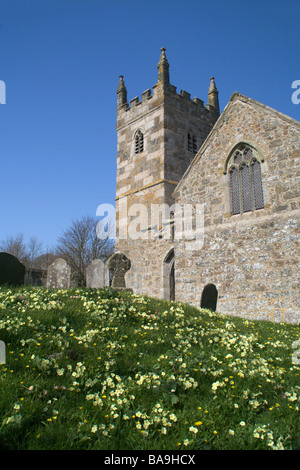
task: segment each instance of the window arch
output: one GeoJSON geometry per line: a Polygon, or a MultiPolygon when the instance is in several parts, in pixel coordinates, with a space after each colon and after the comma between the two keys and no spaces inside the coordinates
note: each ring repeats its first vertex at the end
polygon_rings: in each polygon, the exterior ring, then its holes
{"type": "Polygon", "coordinates": [[[144,138],[143,133],[139,130],[138,130],[135,135],[135,154],[138,154],[143,152],[144,148],[144,138]]]}
{"type": "Polygon", "coordinates": [[[227,173],[229,173],[230,179],[231,210],[233,215],[252,211],[264,208],[264,202],[262,182],[261,171],[261,165],[254,148],[246,144],[240,144],[233,152],[227,164],[227,173]]]}

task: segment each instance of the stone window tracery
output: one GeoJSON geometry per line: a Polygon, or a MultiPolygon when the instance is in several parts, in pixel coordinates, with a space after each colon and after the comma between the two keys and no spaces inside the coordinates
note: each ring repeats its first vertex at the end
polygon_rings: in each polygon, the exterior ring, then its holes
{"type": "Polygon", "coordinates": [[[228,162],[227,168],[230,178],[231,210],[233,215],[253,211],[264,208],[264,203],[260,161],[258,159],[255,150],[248,145],[242,143],[233,153],[228,162]]]}

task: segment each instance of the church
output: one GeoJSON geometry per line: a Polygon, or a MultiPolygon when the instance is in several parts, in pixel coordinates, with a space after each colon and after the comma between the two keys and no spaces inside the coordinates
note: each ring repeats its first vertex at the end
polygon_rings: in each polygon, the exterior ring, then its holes
{"type": "Polygon", "coordinates": [[[218,92],[214,78],[210,78],[207,103],[183,90],[177,93],[176,87],[171,84],[166,50],[162,47],[158,66],[158,81],[153,87],[128,102],[124,77],[120,76],[117,92],[117,174],[116,197],[116,251],[126,254],[132,265],[126,276],[126,286],[136,293],[213,309],[221,313],[245,318],[295,323],[300,323],[299,268],[300,163],[300,123],[293,119],[253,99],[235,92],[220,115],[218,92]]]}

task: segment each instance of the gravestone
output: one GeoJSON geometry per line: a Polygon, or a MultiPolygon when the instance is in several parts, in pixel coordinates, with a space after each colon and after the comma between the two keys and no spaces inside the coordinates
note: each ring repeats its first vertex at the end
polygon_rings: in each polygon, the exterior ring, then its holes
{"type": "Polygon", "coordinates": [[[62,289],[70,289],[70,281],[71,269],[64,259],[58,258],[48,267],[47,278],[47,288],[62,289]]]}
{"type": "Polygon", "coordinates": [[[132,289],[126,289],[125,276],[126,272],[131,268],[131,263],[124,253],[115,253],[107,260],[107,268],[111,271],[112,275],[112,280],[111,287],[117,290],[125,290],[132,291],[132,289]]]}
{"type": "Polygon", "coordinates": [[[13,286],[20,286],[24,284],[25,275],[26,269],[24,265],[14,256],[10,254],[5,252],[0,252],[0,285],[7,284],[13,286]]]}
{"type": "Polygon", "coordinates": [[[94,288],[101,288],[109,286],[109,271],[105,264],[102,260],[98,259],[94,259],[91,263],[86,269],[86,286],[94,288]]]}
{"type": "Polygon", "coordinates": [[[5,341],[0,340],[0,364],[5,364],[6,362],[6,346],[4,342],[5,341]]]}

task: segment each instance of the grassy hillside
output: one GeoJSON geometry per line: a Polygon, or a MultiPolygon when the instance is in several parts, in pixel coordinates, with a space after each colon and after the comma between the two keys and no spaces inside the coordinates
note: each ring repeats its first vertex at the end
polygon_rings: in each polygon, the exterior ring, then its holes
{"type": "Polygon", "coordinates": [[[161,301],[108,289],[101,291],[83,289],[58,291],[28,288],[0,289],[0,339],[6,342],[6,364],[0,365],[0,449],[168,449],[300,449],[300,366],[292,362],[292,343],[300,338],[300,326],[265,322],[246,321],[171,302],[161,301]]]}

